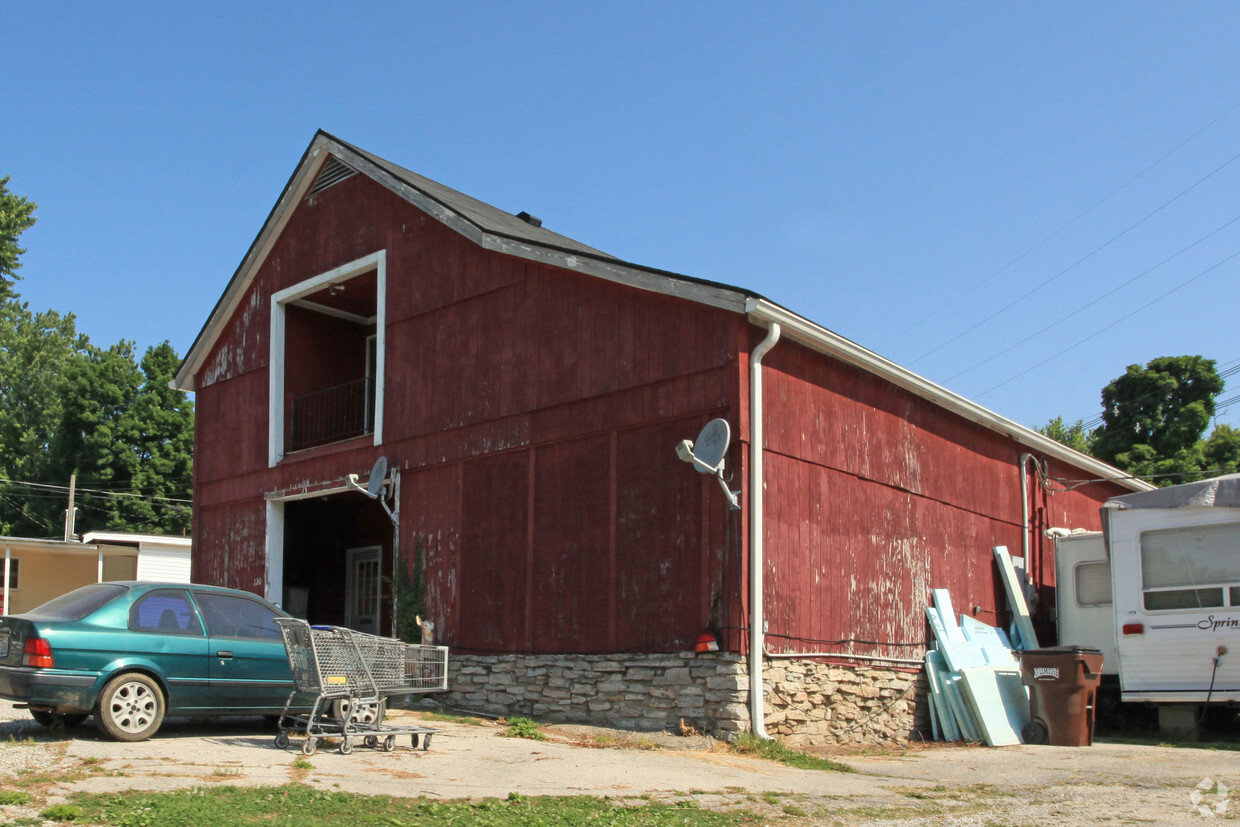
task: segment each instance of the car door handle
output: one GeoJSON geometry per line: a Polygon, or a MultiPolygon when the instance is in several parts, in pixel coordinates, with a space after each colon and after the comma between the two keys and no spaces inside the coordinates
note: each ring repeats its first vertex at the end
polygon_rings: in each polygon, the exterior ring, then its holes
{"type": "Polygon", "coordinates": [[[220,658],[230,658],[234,657],[233,652],[225,650],[217,651],[216,656],[220,658]]]}

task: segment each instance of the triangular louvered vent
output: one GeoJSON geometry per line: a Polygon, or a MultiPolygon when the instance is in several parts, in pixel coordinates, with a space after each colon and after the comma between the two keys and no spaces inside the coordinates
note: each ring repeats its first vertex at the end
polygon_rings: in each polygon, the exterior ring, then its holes
{"type": "Polygon", "coordinates": [[[324,165],[318,177],[308,195],[312,196],[356,174],[355,170],[343,163],[332,155],[324,165]]]}

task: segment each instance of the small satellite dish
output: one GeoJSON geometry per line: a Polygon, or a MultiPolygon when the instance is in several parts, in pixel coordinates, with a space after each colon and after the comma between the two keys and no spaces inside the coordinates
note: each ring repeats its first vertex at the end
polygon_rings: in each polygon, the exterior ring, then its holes
{"type": "Polygon", "coordinates": [[[681,460],[691,464],[700,473],[716,476],[725,494],[730,509],[740,509],[738,493],[731,491],[724,477],[724,458],[730,445],[730,427],[725,419],[717,418],[707,423],[700,432],[696,441],[683,440],[676,445],[676,453],[681,460]]]}
{"type": "Polygon", "coordinates": [[[367,493],[370,498],[376,499],[383,493],[384,483],[388,468],[388,462],[385,456],[380,456],[376,461],[371,470],[367,488],[367,493]]]}
{"type": "Polygon", "coordinates": [[[715,474],[720,468],[730,444],[730,428],[726,420],[721,418],[716,418],[707,423],[702,429],[693,445],[693,455],[696,460],[693,467],[701,473],[715,474]]]}

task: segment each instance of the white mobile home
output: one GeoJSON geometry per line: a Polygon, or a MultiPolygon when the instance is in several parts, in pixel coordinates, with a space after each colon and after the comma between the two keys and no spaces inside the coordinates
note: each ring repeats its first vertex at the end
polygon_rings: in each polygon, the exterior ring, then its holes
{"type": "Polygon", "coordinates": [[[1193,704],[1240,701],[1240,478],[1240,474],[1112,498],[1102,508],[1104,532],[1063,537],[1057,542],[1057,566],[1063,579],[1059,581],[1060,642],[1097,646],[1106,638],[1113,640],[1115,656],[1107,671],[1119,674],[1123,701],[1165,704],[1193,704]],[[1109,562],[1111,611],[1105,611],[1105,589],[1098,581],[1102,562],[1109,562]]]}

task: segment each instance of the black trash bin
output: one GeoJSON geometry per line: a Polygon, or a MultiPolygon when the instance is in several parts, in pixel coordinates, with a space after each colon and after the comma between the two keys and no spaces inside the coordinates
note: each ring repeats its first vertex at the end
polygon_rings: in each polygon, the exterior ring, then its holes
{"type": "Polygon", "coordinates": [[[1030,722],[1022,728],[1021,736],[1025,743],[1047,744],[1065,746],[1090,746],[1093,738],[1097,691],[1101,678],[1103,656],[1100,650],[1079,646],[1061,646],[1019,651],[1023,683],[1028,687],[1030,695],[1030,722]]]}

